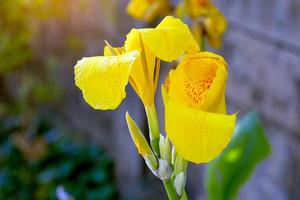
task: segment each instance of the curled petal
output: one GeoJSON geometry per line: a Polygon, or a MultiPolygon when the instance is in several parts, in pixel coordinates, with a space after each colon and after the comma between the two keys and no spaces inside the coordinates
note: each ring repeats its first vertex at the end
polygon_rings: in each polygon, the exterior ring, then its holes
{"type": "Polygon", "coordinates": [[[172,100],[183,105],[200,110],[210,112],[215,112],[223,114],[226,114],[225,93],[227,74],[227,65],[224,59],[219,55],[207,52],[198,52],[196,53],[190,53],[185,55],[176,69],[170,71],[168,78],[165,84],[169,95],[172,100]]]}
{"type": "Polygon", "coordinates": [[[184,159],[196,163],[206,163],[217,157],[228,144],[231,138],[233,133],[236,116],[235,114],[231,115],[227,115],[207,112],[187,107],[170,100],[164,88],[163,89],[163,93],[165,108],[165,127],[168,136],[178,152],[184,159]]]}
{"type": "Polygon", "coordinates": [[[179,19],[170,16],[166,16],[162,22],[154,29],[140,29],[143,39],[146,44],[157,57],[165,61],[170,62],[179,58],[184,52],[189,51],[198,51],[199,47],[187,25],[185,24],[179,19]]]}
{"type": "Polygon", "coordinates": [[[131,69],[139,53],[138,51],[133,51],[128,53],[116,56],[105,56],[89,57],[81,59],[75,66],[75,83],[82,91],[85,101],[95,109],[107,110],[108,109],[115,109],[119,105],[126,95],[125,90],[125,86],[127,85],[131,69]]]}

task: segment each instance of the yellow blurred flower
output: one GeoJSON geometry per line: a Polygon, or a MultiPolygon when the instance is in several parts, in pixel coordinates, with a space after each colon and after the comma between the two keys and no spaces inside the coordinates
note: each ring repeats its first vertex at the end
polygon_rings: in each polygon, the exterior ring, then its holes
{"type": "Polygon", "coordinates": [[[175,70],[171,70],[167,79],[162,89],[163,93],[165,108],[165,127],[169,138],[178,152],[184,159],[197,163],[203,163],[208,162],[220,154],[229,142],[233,133],[236,115],[227,115],[225,100],[225,91],[227,76],[227,65],[222,57],[212,53],[204,52],[198,52],[186,54],[175,70]]]}
{"type": "Polygon", "coordinates": [[[127,8],[127,13],[132,17],[138,20],[140,20],[146,22],[151,22],[156,18],[159,16],[165,16],[171,13],[171,6],[168,0],[132,0],[128,3],[127,8]]]}
{"type": "Polygon", "coordinates": [[[160,60],[170,62],[175,60],[187,51],[198,50],[198,46],[189,29],[181,20],[168,16],[155,28],[141,29],[132,29],[127,36],[124,47],[120,48],[114,48],[109,45],[104,49],[104,56],[92,57],[84,58],[77,63],[75,67],[75,84],[83,91],[84,100],[94,108],[103,110],[116,108],[126,96],[125,90],[128,80],[145,105],[146,106],[152,106],[154,102],[154,97],[158,80],[160,65],[160,60]]]}
{"type": "Polygon", "coordinates": [[[210,0],[188,0],[181,4],[177,8],[177,15],[181,15],[185,11],[193,20],[192,31],[197,41],[201,41],[203,34],[206,36],[210,45],[215,48],[219,48],[221,46],[222,40],[223,35],[227,28],[227,23],[226,19],[222,13],[214,6],[210,0]]]}

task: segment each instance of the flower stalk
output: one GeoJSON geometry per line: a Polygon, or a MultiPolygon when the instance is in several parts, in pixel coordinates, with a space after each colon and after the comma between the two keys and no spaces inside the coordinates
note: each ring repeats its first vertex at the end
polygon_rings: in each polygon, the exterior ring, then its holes
{"type": "Polygon", "coordinates": [[[152,106],[145,106],[145,109],[147,117],[148,124],[150,137],[150,143],[153,150],[158,157],[160,157],[159,143],[160,137],[159,124],[157,115],[154,103],[152,106]]]}
{"type": "Polygon", "coordinates": [[[168,137],[163,137],[165,136],[160,135],[159,127],[159,123],[155,107],[154,105],[150,106],[145,106],[148,122],[150,133],[150,140],[151,146],[156,155],[159,160],[159,167],[156,175],[162,180],[169,199],[170,200],[178,200],[180,199],[187,200],[187,196],[185,190],[186,177],[187,161],[177,154],[175,149],[173,146],[172,153],[169,143],[168,137]],[[181,177],[183,174],[184,178],[177,179],[175,184],[176,176],[181,177]],[[171,173],[170,172],[171,169],[175,169],[171,173]],[[175,161],[171,163],[171,159],[175,161]],[[170,157],[173,153],[172,158],[170,157]]]}
{"type": "Polygon", "coordinates": [[[163,182],[164,186],[168,196],[169,200],[179,200],[179,197],[178,197],[175,189],[172,183],[171,179],[169,179],[164,181],[163,182]]]}

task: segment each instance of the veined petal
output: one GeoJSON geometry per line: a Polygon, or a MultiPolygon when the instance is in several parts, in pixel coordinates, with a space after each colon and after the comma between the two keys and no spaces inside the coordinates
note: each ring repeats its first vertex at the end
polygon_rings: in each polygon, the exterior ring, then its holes
{"type": "Polygon", "coordinates": [[[82,91],[85,101],[95,109],[107,110],[108,109],[115,109],[119,105],[126,95],[125,90],[125,86],[127,85],[131,68],[139,54],[139,51],[133,51],[128,53],[116,56],[105,56],[89,57],[81,59],[75,66],[75,83],[82,91]]]}
{"type": "Polygon", "coordinates": [[[178,152],[184,159],[196,163],[205,163],[217,157],[228,144],[231,138],[233,133],[236,116],[235,114],[231,115],[227,115],[207,112],[187,107],[170,100],[164,88],[162,89],[163,93],[165,108],[165,127],[168,136],[178,152]]]}
{"type": "Polygon", "coordinates": [[[187,25],[185,24],[179,19],[170,16],[166,16],[162,22],[154,29],[140,29],[143,39],[146,44],[157,57],[165,61],[170,62],[179,58],[184,52],[189,51],[198,51],[199,47],[187,25]]]}

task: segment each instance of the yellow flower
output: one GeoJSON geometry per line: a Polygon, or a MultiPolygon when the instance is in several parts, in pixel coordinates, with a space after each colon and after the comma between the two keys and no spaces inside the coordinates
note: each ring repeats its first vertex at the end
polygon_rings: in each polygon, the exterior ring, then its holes
{"type": "Polygon", "coordinates": [[[128,80],[143,102],[147,106],[152,106],[156,89],[160,67],[160,60],[169,62],[175,60],[187,51],[198,50],[197,44],[189,30],[188,26],[178,19],[168,16],[155,28],[143,29],[132,29],[127,37],[124,47],[120,48],[114,48],[110,46],[105,47],[103,56],[84,58],[78,62],[75,68],[75,84],[82,90],[84,98],[93,108],[103,110],[116,108],[126,96],[125,89],[128,80]]]}
{"type": "Polygon", "coordinates": [[[222,39],[223,35],[227,28],[227,23],[226,19],[222,13],[212,4],[210,0],[189,0],[184,3],[184,5],[180,5],[180,8],[177,8],[177,10],[182,10],[185,6],[186,11],[190,17],[194,19],[194,22],[192,28],[193,33],[196,39],[200,41],[203,34],[207,36],[210,46],[217,48],[221,47],[222,39]]]}
{"type": "Polygon", "coordinates": [[[218,156],[230,141],[233,132],[236,116],[235,114],[231,115],[227,115],[225,100],[225,90],[227,75],[227,65],[222,57],[212,53],[204,52],[186,54],[175,70],[171,70],[167,79],[162,89],[165,107],[165,127],[169,138],[178,152],[184,159],[197,163],[203,163],[208,162],[218,156]]]}
{"type": "Polygon", "coordinates": [[[169,0],[132,0],[128,3],[127,8],[127,13],[134,18],[146,22],[151,22],[156,18],[159,16],[164,16],[168,15],[171,11],[171,7],[168,1],[169,0]]]}

